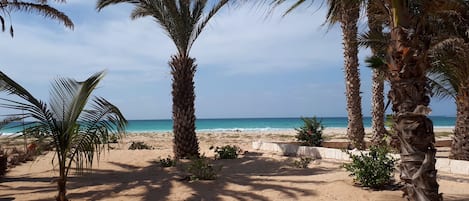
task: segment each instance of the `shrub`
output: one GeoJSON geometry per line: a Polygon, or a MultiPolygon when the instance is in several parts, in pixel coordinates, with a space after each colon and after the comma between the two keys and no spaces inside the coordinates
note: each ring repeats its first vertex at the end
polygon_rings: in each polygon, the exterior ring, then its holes
{"type": "Polygon", "coordinates": [[[322,132],[324,128],[324,127],[321,122],[316,119],[316,117],[311,117],[313,118],[300,118],[303,120],[304,124],[302,127],[294,129],[297,131],[296,139],[303,145],[310,146],[320,146],[323,141],[322,132]]]}
{"type": "Polygon", "coordinates": [[[220,159],[234,159],[238,158],[238,156],[241,150],[238,146],[232,145],[234,146],[228,145],[224,145],[226,146],[218,147],[218,146],[214,148],[213,147],[210,147],[210,151],[212,149],[214,149],[215,154],[215,158],[220,159]]]}
{"type": "Polygon", "coordinates": [[[166,158],[164,158],[159,160],[160,162],[160,166],[163,167],[171,167],[176,165],[176,160],[174,160],[169,156],[166,158]]]}
{"type": "Polygon", "coordinates": [[[397,160],[388,155],[389,151],[387,147],[381,146],[382,147],[371,146],[369,153],[363,153],[363,152],[359,155],[353,155],[349,152],[347,152],[352,160],[352,162],[342,166],[349,172],[350,172],[350,176],[353,176],[355,182],[359,182],[362,186],[369,187],[375,189],[380,189],[385,185],[391,183],[393,175],[394,167],[395,163],[397,160]]]}
{"type": "Polygon", "coordinates": [[[188,173],[190,173],[190,179],[191,181],[198,180],[213,180],[217,178],[217,173],[221,170],[221,166],[217,167],[216,167],[211,164],[210,163],[209,159],[204,156],[199,157],[201,158],[193,158],[189,164],[187,168],[188,173]]]}
{"type": "Polygon", "coordinates": [[[313,159],[309,157],[300,157],[300,159],[299,160],[295,160],[293,164],[295,167],[300,168],[307,168],[309,164],[313,161],[313,159]]]}
{"type": "Polygon", "coordinates": [[[144,149],[149,150],[154,149],[149,145],[148,145],[143,142],[132,142],[131,146],[130,144],[129,150],[140,150],[144,149]]]}

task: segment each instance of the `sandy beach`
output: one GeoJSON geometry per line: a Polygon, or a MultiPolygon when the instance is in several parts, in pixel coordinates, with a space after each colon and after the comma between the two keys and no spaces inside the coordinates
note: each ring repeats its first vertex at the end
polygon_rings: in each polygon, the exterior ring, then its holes
{"type": "MultiPolygon", "coordinates": [[[[384,201],[405,200],[401,196],[401,191],[392,189],[379,191],[374,191],[356,186],[345,170],[340,167],[342,161],[318,160],[311,163],[306,170],[292,167],[293,160],[298,158],[282,156],[275,153],[263,152],[252,149],[251,143],[256,140],[293,142],[295,133],[291,131],[265,132],[250,132],[198,133],[201,150],[208,157],[214,157],[213,151],[209,150],[209,146],[235,145],[240,146],[244,153],[239,159],[229,160],[215,160],[213,164],[223,166],[217,179],[212,181],[191,181],[184,180],[185,173],[183,169],[185,162],[181,161],[178,167],[161,168],[158,162],[160,157],[165,158],[172,153],[172,133],[153,133],[129,134],[120,143],[111,145],[114,149],[104,152],[99,162],[95,162],[92,172],[81,176],[72,175],[68,184],[68,195],[71,200],[181,200],[202,200],[206,201],[219,200],[242,200],[246,201],[255,200],[265,201],[276,200],[280,201],[289,200],[337,200],[360,201],[384,201]],[[152,146],[154,150],[127,150],[132,141],[143,141],[152,146]]],[[[56,184],[54,180],[58,173],[51,164],[52,152],[40,157],[35,161],[23,164],[14,168],[8,172],[5,178],[0,179],[0,200],[52,200],[56,194],[56,184]]],[[[445,200],[458,201],[469,200],[469,176],[449,174],[439,171],[439,178],[440,190],[444,195],[445,200]]],[[[335,136],[345,132],[344,128],[335,130],[326,130],[326,136],[335,136]]],[[[436,131],[451,131],[451,129],[441,129],[436,131]]]]}

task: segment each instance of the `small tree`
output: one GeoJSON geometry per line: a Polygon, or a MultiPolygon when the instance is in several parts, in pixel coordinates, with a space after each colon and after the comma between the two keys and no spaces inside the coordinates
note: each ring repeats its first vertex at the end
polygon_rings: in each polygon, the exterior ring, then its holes
{"type": "Polygon", "coordinates": [[[305,118],[301,117],[302,121],[305,122],[303,126],[299,128],[294,128],[297,132],[296,138],[302,145],[311,146],[320,146],[323,141],[322,132],[324,130],[324,126],[323,126],[321,121],[316,119],[316,117],[309,118],[305,118]]]}
{"type": "Polygon", "coordinates": [[[89,104],[89,108],[85,109],[92,92],[104,76],[104,72],[96,73],[82,83],[75,80],[62,78],[57,80],[52,85],[51,96],[51,100],[49,104],[35,98],[25,89],[2,72],[0,72],[0,91],[16,95],[25,101],[20,101],[0,98],[7,103],[0,104],[0,107],[24,111],[20,118],[31,120],[27,127],[40,131],[52,139],[52,143],[55,150],[55,155],[58,159],[60,176],[57,180],[58,190],[57,201],[64,201],[68,200],[66,196],[66,188],[67,178],[73,162],[79,174],[83,172],[84,167],[91,167],[95,152],[99,158],[100,151],[104,148],[108,141],[110,135],[119,135],[123,133],[127,122],[118,108],[103,98],[99,97],[92,97],[93,102],[89,104]]]}

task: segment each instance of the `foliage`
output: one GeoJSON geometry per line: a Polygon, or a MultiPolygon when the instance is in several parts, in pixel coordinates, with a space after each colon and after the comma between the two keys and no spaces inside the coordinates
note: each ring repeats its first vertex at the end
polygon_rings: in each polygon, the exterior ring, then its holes
{"type": "Polygon", "coordinates": [[[215,157],[219,159],[234,159],[238,158],[238,156],[241,150],[238,146],[234,145],[224,145],[226,146],[218,147],[218,146],[214,148],[213,147],[210,147],[210,151],[212,148],[216,154],[215,157]]]}
{"type": "Polygon", "coordinates": [[[348,151],[349,156],[353,162],[344,164],[343,166],[349,173],[350,171],[350,176],[353,176],[355,181],[359,182],[362,186],[369,187],[376,189],[380,189],[385,185],[390,183],[392,181],[394,166],[397,160],[388,155],[389,151],[386,147],[382,147],[372,146],[369,151],[369,153],[360,153],[360,155],[354,155],[348,151]]]}
{"type": "Polygon", "coordinates": [[[108,143],[118,143],[118,136],[116,135],[111,135],[110,137],[109,135],[108,143]]]}
{"type": "Polygon", "coordinates": [[[323,141],[322,132],[324,128],[322,124],[322,122],[317,120],[315,116],[311,118],[300,118],[303,120],[304,124],[302,127],[294,129],[297,131],[296,139],[304,145],[309,146],[320,146],[323,141]]]}
{"type": "Polygon", "coordinates": [[[307,168],[309,164],[313,161],[313,158],[307,157],[300,157],[300,159],[299,160],[295,160],[293,163],[294,166],[298,168],[307,168]]]}
{"type": "MultiPolygon", "coordinates": [[[[11,11],[20,11],[30,13],[36,13],[43,16],[43,17],[51,19],[56,20],[62,23],[68,28],[73,29],[74,26],[72,21],[69,18],[69,17],[62,12],[54,8],[47,4],[47,0],[33,1],[32,2],[17,0],[2,0],[0,4],[0,23],[2,31],[5,31],[5,18],[7,15],[10,19],[10,23],[9,32],[12,38],[14,35],[14,30],[11,24],[11,11]]],[[[65,0],[54,0],[60,2],[65,2],[65,0]]]]}
{"type": "Polygon", "coordinates": [[[164,158],[159,160],[160,166],[164,168],[165,167],[172,167],[176,165],[176,160],[174,160],[169,156],[166,158],[164,158]]]}
{"type": "Polygon", "coordinates": [[[153,149],[153,147],[144,143],[145,142],[132,142],[128,149],[131,150],[149,150],[153,149]]]}
{"type": "Polygon", "coordinates": [[[210,165],[210,160],[206,157],[202,155],[203,156],[199,157],[192,158],[187,168],[188,173],[190,173],[190,180],[194,181],[195,180],[213,180],[217,178],[217,175],[219,171],[220,171],[222,167],[220,166],[217,167],[211,164],[210,165]]]}
{"type": "Polygon", "coordinates": [[[16,95],[24,101],[2,98],[0,99],[5,102],[0,104],[0,107],[21,111],[9,116],[19,116],[23,119],[29,119],[26,127],[35,131],[51,141],[54,147],[56,158],[58,162],[60,176],[57,180],[59,192],[56,200],[67,200],[65,193],[68,174],[71,169],[72,164],[76,164],[76,169],[78,173],[82,173],[85,167],[91,167],[96,152],[99,159],[99,154],[104,147],[109,135],[119,135],[124,133],[127,122],[118,108],[103,98],[90,96],[104,76],[105,72],[100,72],[93,75],[86,80],[81,82],[72,79],[62,78],[57,79],[52,85],[50,103],[45,102],[37,99],[29,92],[2,72],[0,72],[0,91],[10,95],[16,95]],[[88,103],[91,98],[92,102],[88,103]]]}

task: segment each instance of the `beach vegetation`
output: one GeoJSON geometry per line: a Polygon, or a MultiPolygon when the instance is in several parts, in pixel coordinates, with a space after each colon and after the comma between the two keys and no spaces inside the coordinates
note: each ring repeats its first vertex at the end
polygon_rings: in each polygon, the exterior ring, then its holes
{"type": "MultiPolygon", "coordinates": [[[[6,17],[10,18],[10,23],[11,21],[12,12],[19,12],[36,13],[43,16],[43,17],[58,21],[63,24],[68,28],[73,29],[74,25],[70,18],[64,13],[49,5],[47,0],[35,1],[29,1],[7,0],[2,0],[0,3],[0,23],[2,31],[6,31],[6,17]]],[[[11,37],[15,36],[14,35],[14,29],[11,23],[8,30],[11,37]]],[[[66,0],[54,0],[57,2],[61,2],[62,4],[66,0]]]]}
{"type": "Polygon", "coordinates": [[[300,158],[294,161],[293,162],[293,166],[297,168],[308,168],[309,165],[314,159],[310,157],[300,157],[300,158]]]}
{"type": "Polygon", "coordinates": [[[143,142],[131,142],[131,144],[128,149],[131,150],[149,150],[153,149],[153,147],[143,142]]]}
{"type": "Polygon", "coordinates": [[[68,200],[66,193],[66,186],[69,174],[73,164],[77,174],[79,174],[92,167],[94,157],[99,157],[101,152],[106,146],[110,135],[123,135],[127,122],[122,114],[117,107],[101,97],[91,96],[94,90],[105,75],[105,71],[94,74],[84,81],[77,81],[73,79],[65,78],[58,78],[52,84],[52,88],[50,91],[50,102],[47,103],[34,97],[31,93],[2,72],[0,72],[0,91],[10,95],[15,95],[16,99],[0,98],[4,103],[0,104],[1,107],[21,111],[14,115],[28,120],[26,127],[36,129],[51,139],[55,153],[53,164],[58,163],[59,176],[56,180],[58,189],[57,201],[63,201],[68,200]]]}
{"type": "Polygon", "coordinates": [[[442,26],[437,41],[430,49],[430,56],[432,67],[429,73],[429,80],[433,95],[442,99],[448,98],[454,100],[456,104],[456,121],[454,131],[453,141],[449,158],[460,160],[469,160],[469,80],[467,79],[469,76],[469,24],[466,22],[469,21],[469,2],[465,0],[457,10],[456,15],[450,15],[443,19],[446,21],[450,21],[446,26],[442,26]]]}
{"type": "MultiPolygon", "coordinates": [[[[377,146],[386,144],[385,138],[387,134],[385,124],[384,83],[386,79],[387,73],[384,63],[381,62],[372,68],[372,82],[371,119],[372,117],[371,123],[372,133],[371,140],[371,144],[377,146]]],[[[384,6],[384,0],[375,0],[373,1],[366,1],[366,9],[367,21],[369,30],[365,33],[359,36],[359,45],[365,46],[371,50],[372,56],[370,57],[383,57],[386,53],[386,47],[387,43],[380,40],[386,36],[382,28],[389,22],[388,18],[382,16],[387,12],[384,6]],[[374,39],[379,37],[379,40],[374,39]]]]}
{"type": "Polygon", "coordinates": [[[240,155],[241,150],[238,146],[234,145],[224,145],[226,146],[217,147],[219,146],[215,147],[211,146],[210,149],[211,150],[213,149],[215,153],[215,158],[220,159],[234,159],[238,158],[239,153],[240,155]]]}
{"type": "Polygon", "coordinates": [[[294,128],[297,132],[296,138],[302,145],[307,146],[321,146],[323,139],[322,133],[324,129],[322,122],[315,117],[309,118],[304,117],[302,118],[301,118],[304,124],[304,125],[299,128],[294,128]]]}
{"type": "Polygon", "coordinates": [[[152,17],[173,41],[177,49],[177,53],[171,57],[169,64],[171,71],[172,78],[173,114],[173,120],[174,146],[173,150],[175,158],[189,158],[195,156],[199,156],[199,143],[195,131],[195,112],[194,103],[195,99],[194,82],[194,77],[197,67],[195,59],[190,57],[190,51],[195,41],[200,35],[210,20],[226,5],[232,1],[228,0],[207,1],[205,0],[173,0],[169,1],[147,0],[137,0],[133,1],[123,0],[98,0],[97,9],[100,10],[110,5],[124,3],[128,3],[134,6],[131,16],[132,20],[143,17],[152,17]]]}
{"type": "Polygon", "coordinates": [[[389,151],[387,147],[383,146],[371,146],[368,153],[362,152],[359,154],[354,154],[348,151],[347,152],[352,161],[351,163],[346,163],[342,165],[350,174],[356,182],[365,187],[369,187],[375,189],[379,189],[392,182],[395,168],[396,159],[389,155],[389,151]]]}
{"type": "Polygon", "coordinates": [[[190,161],[187,167],[187,171],[190,175],[190,179],[191,181],[200,180],[214,180],[216,179],[218,174],[221,170],[222,166],[216,166],[210,163],[210,159],[203,155],[199,157],[193,157],[190,161]]]}
{"type": "Polygon", "coordinates": [[[160,158],[159,160],[160,166],[164,168],[167,167],[171,167],[176,166],[176,160],[172,158],[169,156],[166,158],[160,158]]]}

